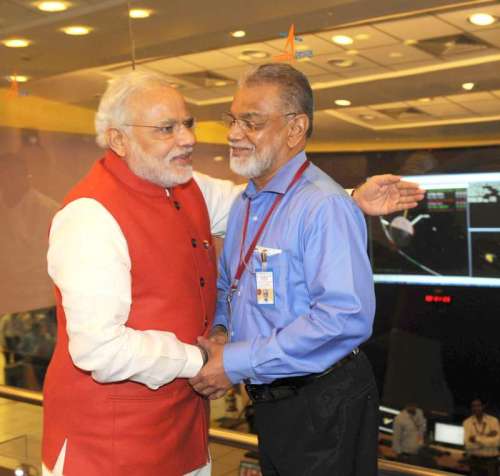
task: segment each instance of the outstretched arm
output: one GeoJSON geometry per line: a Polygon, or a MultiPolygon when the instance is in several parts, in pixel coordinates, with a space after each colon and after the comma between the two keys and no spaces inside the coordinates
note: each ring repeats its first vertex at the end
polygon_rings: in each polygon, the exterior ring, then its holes
{"type": "Polygon", "coordinates": [[[424,190],[420,189],[417,183],[401,180],[401,177],[390,174],[372,176],[363,184],[354,190],[353,197],[356,202],[365,214],[375,216],[388,214],[416,207],[419,201],[423,199],[425,194],[424,190]]]}

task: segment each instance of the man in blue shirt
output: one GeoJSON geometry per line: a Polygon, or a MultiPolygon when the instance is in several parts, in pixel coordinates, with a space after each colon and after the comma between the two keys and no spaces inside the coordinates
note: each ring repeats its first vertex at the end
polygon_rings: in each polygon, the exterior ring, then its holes
{"type": "Polygon", "coordinates": [[[227,118],[232,170],[251,181],[232,209],[220,264],[219,295],[214,329],[210,340],[200,338],[199,342],[208,352],[208,363],[191,382],[196,390],[212,399],[222,396],[230,385],[243,381],[254,404],[262,471],[265,476],[303,476],[307,475],[376,476],[378,397],[371,366],[357,347],[371,336],[375,305],[371,267],[366,252],[367,236],[364,218],[350,197],[327,175],[307,160],[304,150],[313,125],[313,103],[311,87],[304,75],[289,65],[281,63],[258,66],[242,80],[227,118]]]}

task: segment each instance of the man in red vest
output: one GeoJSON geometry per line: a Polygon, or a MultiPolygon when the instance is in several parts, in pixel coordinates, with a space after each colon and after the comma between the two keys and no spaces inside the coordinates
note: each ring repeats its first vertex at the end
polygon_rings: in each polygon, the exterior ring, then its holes
{"type": "MultiPolygon", "coordinates": [[[[57,345],[45,379],[44,397],[43,470],[45,475],[83,476],[160,474],[166,476],[209,475],[210,467],[207,445],[208,414],[207,401],[192,390],[187,380],[197,374],[206,361],[206,352],[195,344],[211,328],[216,296],[215,252],[210,235],[223,233],[231,204],[241,190],[229,182],[198,175],[192,180],[191,155],[195,142],[192,118],[181,95],[160,76],[132,72],[112,83],[102,98],[96,118],[97,141],[106,151],[105,155],[69,193],[52,223],[49,240],[48,263],[49,273],[56,287],[58,326],[57,345]]],[[[366,212],[379,213],[411,206],[420,195],[416,187],[400,182],[397,177],[383,176],[371,180],[356,192],[356,198],[366,212]]]]}

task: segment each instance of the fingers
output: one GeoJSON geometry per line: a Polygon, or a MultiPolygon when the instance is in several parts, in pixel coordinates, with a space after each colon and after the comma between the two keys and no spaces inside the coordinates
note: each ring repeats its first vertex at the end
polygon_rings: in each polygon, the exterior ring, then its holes
{"type": "Polygon", "coordinates": [[[211,400],[215,400],[221,398],[225,395],[227,391],[225,390],[221,390],[217,391],[208,396],[209,399],[211,400]]]}
{"type": "Polygon", "coordinates": [[[419,204],[416,202],[412,201],[410,202],[404,203],[399,201],[394,210],[394,212],[402,211],[414,208],[419,204]]]}
{"type": "MultiPolygon", "coordinates": [[[[376,182],[379,186],[390,185],[397,184],[401,180],[399,176],[391,174],[384,174],[382,175],[377,175],[371,177],[367,180],[376,182]]],[[[410,183],[412,182],[408,182],[406,183],[410,183]]]]}

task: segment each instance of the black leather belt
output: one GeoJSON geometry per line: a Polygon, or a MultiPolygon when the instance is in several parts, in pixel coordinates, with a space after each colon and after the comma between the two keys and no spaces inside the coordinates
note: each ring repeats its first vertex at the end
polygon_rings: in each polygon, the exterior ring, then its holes
{"type": "Polygon", "coordinates": [[[354,358],[359,355],[359,350],[357,347],[349,354],[321,373],[311,374],[295,377],[290,377],[276,380],[269,384],[246,384],[245,386],[248,394],[251,400],[256,403],[274,401],[297,395],[299,389],[325,376],[338,369],[354,358]]]}

